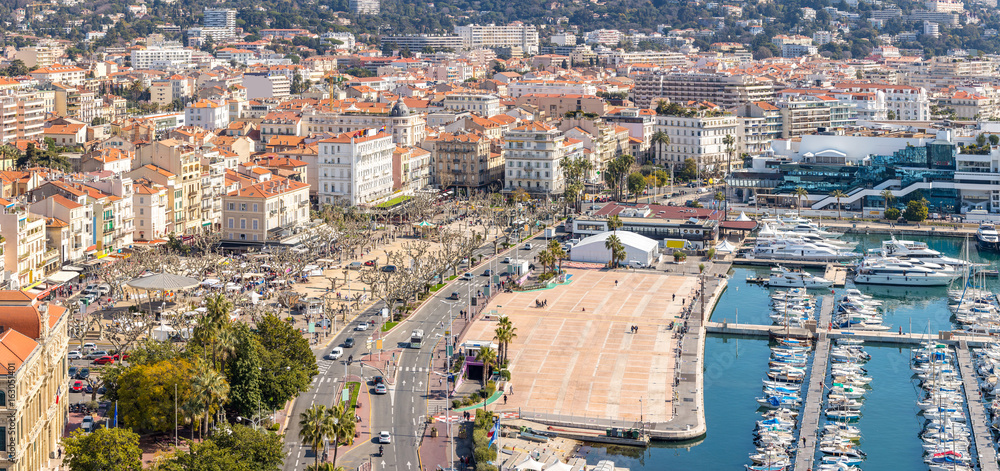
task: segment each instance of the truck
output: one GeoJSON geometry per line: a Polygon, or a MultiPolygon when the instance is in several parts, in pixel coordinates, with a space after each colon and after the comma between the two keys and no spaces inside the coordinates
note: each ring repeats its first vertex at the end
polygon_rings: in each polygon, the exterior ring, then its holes
{"type": "Polygon", "coordinates": [[[546,228],[545,231],[545,237],[548,238],[554,238],[555,236],[555,229],[553,228],[546,228]]]}

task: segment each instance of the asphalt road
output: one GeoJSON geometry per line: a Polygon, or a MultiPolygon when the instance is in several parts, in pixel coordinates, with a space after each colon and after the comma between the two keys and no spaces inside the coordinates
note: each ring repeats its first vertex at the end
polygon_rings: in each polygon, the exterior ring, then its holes
{"type": "MultiPolygon", "coordinates": [[[[476,276],[471,280],[458,279],[436,293],[425,307],[392,330],[383,341],[384,348],[404,348],[397,358],[395,379],[387,395],[371,395],[372,406],[370,411],[359,411],[359,415],[370,414],[373,434],[388,430],[392,436],[392,443],[384,446],[384,456],[377,456],[378,443],[373,440],[339,456],[337,464],[350,471],[370,461],[373,471],[410,471],[419,469],[417,452],[429,407],[432,414],[447,406],[447,401],[441,400],[428,404],[428,382],[438,378],[444,367],[444,359],[432,363],[431,353],[435,343],[441,341],[449,325],[449,316],[457,316],[458,311],[469,308],[470,293],[474,294],[490,281],[482,274],[487,268],[502,272],[506,268],[501,256],[471,272],[476,276]],[[410,333],[416,329],[424,330],[424,349],[407,349],[410,333]],[[449,299],[454,291],[459,293],[458,299],[449,299]]],[[[364,377],[369,391],[373,388],[372,377],[386,373],[369,367],[362,368],[356,363],[348,368],[343,360],[331,361],[321,359],[330,348],[316,348],[320,374],[315,378],[311,389],[296,400],[286,433],[286,449],[288,453],[283,470],[288,471],[300,470],[313,463],[313,454],[308,445],[303,445],[298,436],[298,417],[303,411],[316,404],[332,405],[345,373],[364,377]]],[[[347,337],[355,337],[356,345],[351,349],[345,349],[345,357],[353,352],[356,356],[365,351],[365,340],[373,333],[353,331],[356,322],[337,334],[330,347],[341,345],[347,337]]],[[[545,246],[544,236],[532,241],[532,250],[524,250],[524,244],[519,245],[516,258],[530,259],[545,246]]],[[[376,320],[382,305],[376,305],[361,315],[357,321],[376,320]]],[[[488,259],[494,254],[491,243],[473,252],[488,259]]],[[[328,455],[332,460],[332,447],[328,455]]]]}

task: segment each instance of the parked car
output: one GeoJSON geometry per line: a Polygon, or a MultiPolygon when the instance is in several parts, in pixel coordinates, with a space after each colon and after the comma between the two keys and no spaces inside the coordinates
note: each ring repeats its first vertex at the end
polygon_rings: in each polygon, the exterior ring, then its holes
{"type": "Polygon", "coordinates": [[[348,265],[348,269],[356,270],[362,268],[362,266],[365,266],[360,262],[352,262],[348,265]]]}
{"type": "Polygon", "coordinates": [[[365,261],[364,264],[366,266],[374,266],[376,265],[376,261],[374,260],[367,260],[369,261],[365,261]]]}
{"type": "Polygon", "coordinates": [[[379,434],[378,440],[380,444],[390,444],[391,442],[391,436],[389,432],[387,431],[381,431],[379,434]]]}
{"type": "Polygon", "coordinates": [[[76,374],[76,378],[81,380],[85,380],[89,378],[90,374],[90,372],[89,368],[84,367],[79,369],[76,374]]]}
{"type": "Polygon", "coordinates": [[[387,392],[387,387],[383,384],[377,384],[374,389],[375,394],[386,394],[387,392]]]}
{"type": "Polygon", "coordinates": [[[79,351],[73,350],[75,351],[70,351],[67,355],[67,359],[70,360],[78,360],[83,359],[83,354],[79,351]]]}
{"type": "Polygon", "coordinates": [[[78,367],[72,366],[74,367],[69,367],[68,371],[68,375],[70,379],[75,379],[78,372],[78,367]]]}
{"type": "Polygon", "coordinates": [[[344,348],[350,348],[354,347],[355,343],[355,339],[352,337],[347,337],[349,338],[345,339],[344,344],[343,343],[344,348]]]}
{"type": "Polygon", "coordinates": [[[97,293],[102,296],[106,296],[109,295],[111,290],[110,285],[106,284],[102,284],[97,287],[97,293]]]}
{"type": "Polygon", "coordinates": [[[327,360],[336,360],[343,356],[343,349],[340,347],[336,347],[323,357],[327,360]]]}
{"type": "Polygon", "coordinates": [[[93,343],[85,343],[83,346],[83,350],[84,352],[88,352],[96,348],[96,345],[93,343]]]}
{"type": "Polygon", "coordinates": [[[71,393],[72,392],[83,392],[84,388],[83,381],[78,380],[73,382],[70,388],[71,393]]]}
{"type": "Polygon", "coordinates": [[[89,415],[84,417],[81,423],[81,428],[85,433],[89,433],[93,431],[95,423],[92,416],[89,415]]]}
{"type": "Polygon", "coordinates": [[[356,331],[367,331],[369,326],[367,322],[363,322],[358,324],[355,328],[356,331]]]}
{"type": "Polygon", "coordinates": [[[115,362],[114,358],[111,356],[106,355],[100,357],[93,360],[93,364],[99,365],[103,365],[112,364],[115,362]]]}
{"type": "Polygon", "coordinates": [[[392,273],[396,272],[396,266],[394,265],[386,265],[382,267],[381,266],[381,271],[384,272],[388,273],[392,273]]]}
{"type": "Polygon", "coordinates": [[[112,356],[114,360],[119,361],[127,360],[129,358],[129,354],[127,353],[121,355],[117,353],[112,356]]]}
{"type": "Polygon", "coordinates": [[[96,350],[89,352],[86,357],[86,359],[90,360],[94,360],[109,355],[107,351],[103,350],[96,350]]]}

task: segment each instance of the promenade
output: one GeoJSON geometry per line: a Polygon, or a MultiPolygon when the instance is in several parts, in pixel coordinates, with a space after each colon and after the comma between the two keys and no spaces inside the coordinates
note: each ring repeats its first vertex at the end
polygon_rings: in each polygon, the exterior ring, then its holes
{"type": "Polygon", "coordinates": [[[964,387],[970,418],[969,423],[974,441],[980,471],[1000,471],[997,460],[997,450],[992,441],[992,436],[989,423],[989,414],[985,408],[976,378],[976,371],[972,362],[969,350],[963,343],[956,348],[956,357],[964,387]]]}
{"type": "MultiPolygon", "coordinates": [[[[823,412],[824,395],[824,383],[828,369],[831,344],[829,336],[824,332],[820,332],[817,337],[816,347],[813,356],[806,398],[802,411],[799,433],[801,447],[796,454],[794,467],[794,471],[805,471],[811,468],[814,462],[819,428],[823,412]]],[[[823,296],[820,311],[819,324],[824,325],[829,323],[834,305],[834,296],[823,296]]]]}

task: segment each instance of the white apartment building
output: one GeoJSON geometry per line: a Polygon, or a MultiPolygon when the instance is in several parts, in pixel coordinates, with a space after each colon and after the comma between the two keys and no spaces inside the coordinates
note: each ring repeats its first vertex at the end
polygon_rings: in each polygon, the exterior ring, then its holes
{"type": "Polygon", "coordinates": [[[237,11],[233,9],[220,9],[204,8],[203,25],[207,28],[218,28],[223,30],[227,33],[228,37],[236,37],[236,19],[237,11]]]}
{"type": "Polygon", "coordinates": [[[611,65],[617,67],[630,64],[651,64],[662,67],[680,67],[688,64],[688,59],[686,55],[678,52],[668,51],[647,51],[627,52],[619,50],[615,50],[608,54],[600,55],[611,65]]]}
{"type": "Polygon", "coordinates": [[[190,64],[193,50],[176,45],[174,46],[162,46],[133,50],[131,54],[131,59],[132,67],[139,70],[158,68],[165,68],[168,66],[175,66],[184,67],[190,64]]]}
{"type": "Polygon", "coordinates": [[[388,115],[352,113],[339,114],[321,113],[311,110],[302,116],[300,129],[307,135],[318,133],[330,133],[335,134],[350,133],[373,128],[384,129],[384,132],[391,133],[396,144],[403,147],[410,147],[419,145],[426,137],[426,121],[422,115],[410,113],[407,106],[400,99],[391,109],[388,115]]]}
{"type": "Polygon", "coordinates": [[[290,96],[290,87],[291,83],[288,77],[280,73],[260,72],[254,72],[243,74],[243,85],[246,89],[248,99],[271,98],[281,98],[290,96]]]}
{"type": "Polygon", "coordinates": [[[379,14],[380,8],[380,0],[349,0],[349,7],[350,11],[356,14],[375,15],[379,14]]]}
{"type": "Polygon", "coordinates": [[[34,78],[42,82],[55,83],[72,86],[77,86],[82,85],[85,77],[85,71],[78,67],[70,65],[53,64],[52,66],[36,69],[28,74],[34,78]]]}
{"type": "Polygon", "coordinates": [[[468,49],[490,48],[511,48],[520,47],[525,54],[533,55],[539,52],[539,39],[537,27],[530,25],[526,25],[520,22],[514,22],[510,24],[498,26],[494,24],[486,25],[480,25],[454,26],[454,33],[462,37],[468,49]]]}
{"type": "Polygon", "coordinates": [[[134,240],[148,242],[168,235],[167,224],[170,213],[168,203],[167,187],[150,182],[144,179],[140,179],[135,182],[133,197],[133,205],[135,213],[135,226],[133,234],[134,240]]]}
{"type": "Polygon", "coordinates": [[[518,98],[524,95],[533,94],[579,95],[592,96],[596,95],[598,89],[594,83],[559,80],[548,81],[546,80],[521,80],[523,81],[513,82],[508,84],[508,94],[514,98],[518,98]]]}
{"type": "Polygon", "coordinates": [[[12,288],[19,289],[27,287],[44,279],[43,262],[46,257],[58,254],[54,253],[47,253],[46,241],[45,218],[29,212],[27,207],[18,202],[0,209],[0,232],[6,240],[4,252],[4,263],[7,271],[11,272],[10,279],[12,288]]]}
{"type": "Polygon", "coordinates": [[[585,42],[589,44],[618,45],[624,37],[621,31],[617,30],[601,29],[600,30],[590,31],[585,34],[585,42]]]}
{"type": "Polygon", "coordinates": [[[317,190],[320,204],[330,203],[351,206],[376,204],[385,200],[393,193],[393,178],[392,169],[395,146],[391,134],[373,129],[349,134],[345,133],[335,138],[319,140],[319,158],[318,181],[320,186],[317,190]]]}
{"type": "Polygon", "coordinates": [[[500,98],[495,95],[489,94],[459,93],[453,93],[445,96],[443,102],[443,106],[446,110],[453,111],[467,111],[472,112],[487,118],[501,114],[500,98]]]}
{"type": "Polygon", "coordinates": [[[510,193],[522,189],[532,194],[542,196],[557,196],[563,193],[565,184],[564,175],[560,168],[561,159],[571,153],[582,152],[582,147],[568,144],[564,134],[555,127],[539,122],[532,122],[508,131],[503,135],[506,143],[505,155],[506,165],[504,193],[510,193]]]}
{"type": "Polygon", "coordinates": [[[846,92],[863,93],[869,93],[880,92],[884,93],[885,104],[888,111],[892,112],[896,120],[917,121],[926,121],[931,119],[930,112],[930,98],[924,88],[901,85],[894,85],[846,82],[835,84],[835,88],[846,92]]]}
{"type": "Polygon", "coordinates": [[[738,138],[742,133],[742,124],[736,116],[722,113],[697,112],[694,117],[670,116],[657,116],[654,132],[662,131],[669,137],[670,143],[666,146],[654,146],[663,150],[654,149],[655,164],[679,167],[686,159],[691,158],[697,163],[699,172],[727,174],[726,167],[729,156],[726,151],[726,146],[723,141],[727,135],[737,139],[731,163],[734,169],[742,166],[742,160],[739,156],[741,145],[738,138]]]}
{"type": "Polygon", "coordinates": [[[759,101],[773,101],[774,91],[772,82],[759,79],[749,75],[724,75],[693,73],[662,73],[641,75],[637,77],[632,92],[633,100],[637,106],[645,108],[655,108],[655,99],[664,98],[676,102],[696,101],[700,102],[705,101],[713,103],[727,109],[759,101]]]}
{"type": "Polygon", "coordinates": [[[228,109],[224,104],[205,99],[190,103],[185,108],[185,122],[189,125],[202,127],[207,130],[224,129],[229,126],[229,114],[228,109]]]}
{"type": "Polygon", "coordinates": [[[223,198],[223,232],[225,240],[244,242],[261,242],[280,239],[282,229],[291,230],[295,227],[309,222],[309,184],[280,177],[273,177],[268,180],[249,185],[229,193],[223,198]]]}
{"type": "Polygon", "coordinates": [[[67,224],[69,241],[64,241],[64,253],[60,254],[62,260],[72,262],[84,260],[85,256],[85,250],[92,244],[93,236],[93,214],[90,206],[86,206],[57,194],[31,204],[29,212],[52,218],[56,218],[67,224]]]}

